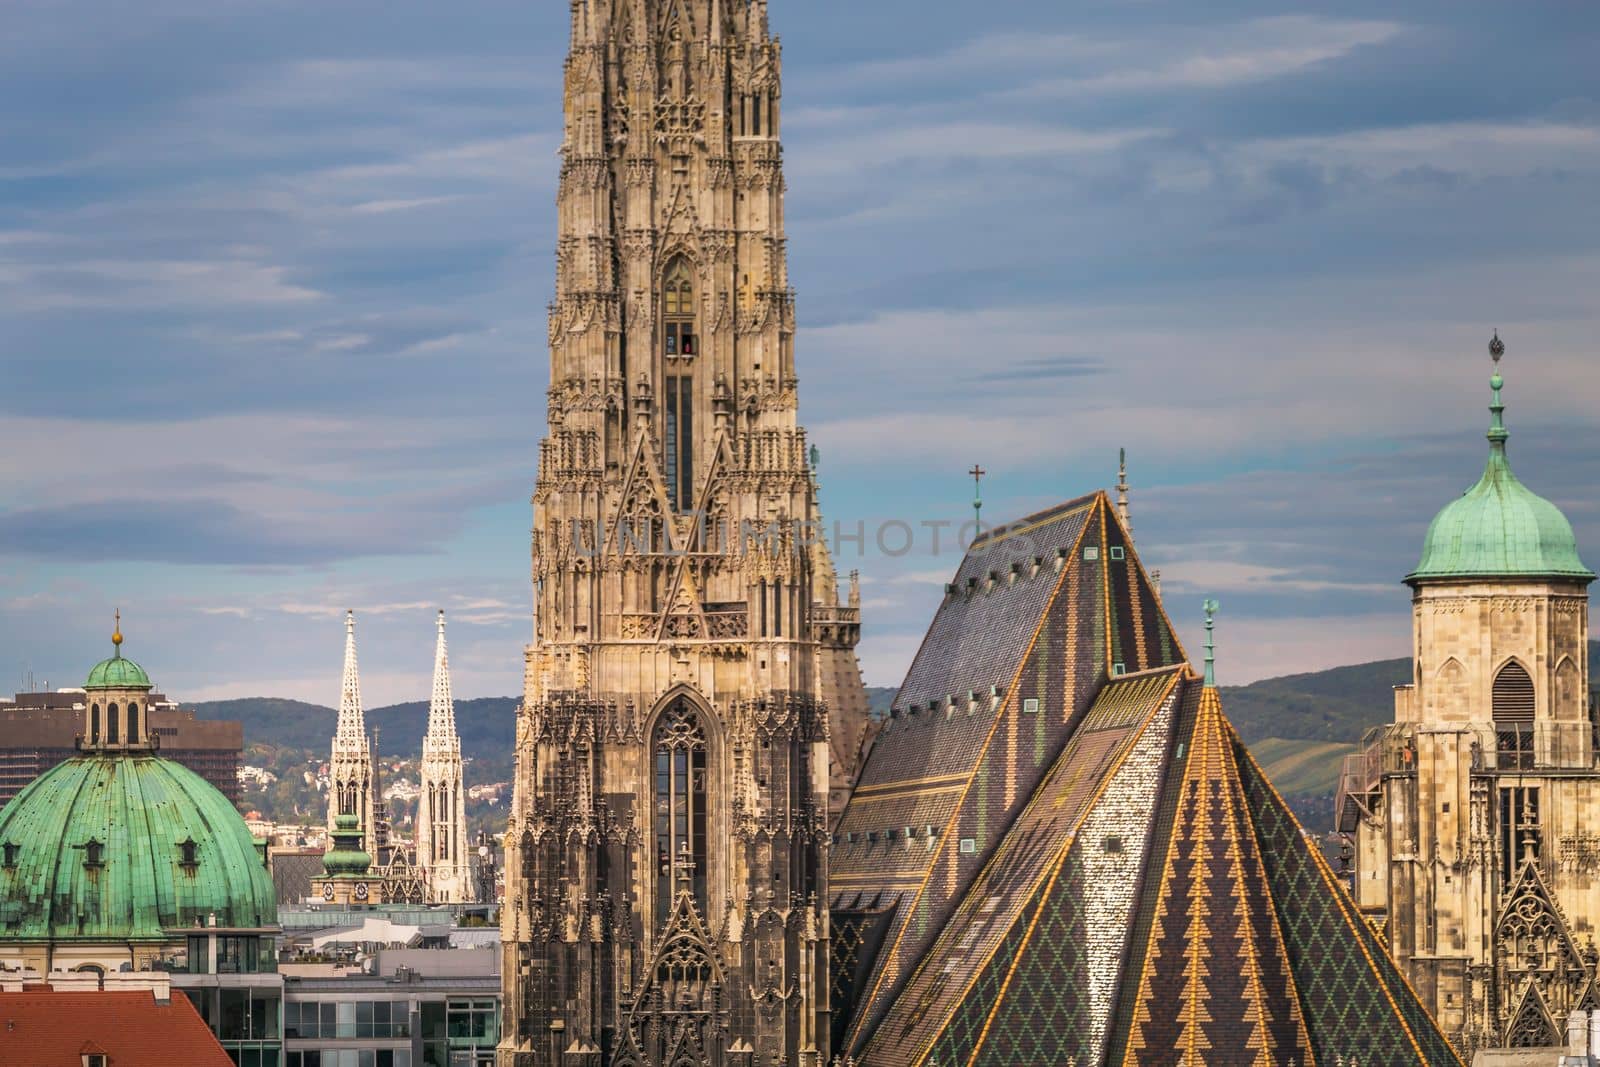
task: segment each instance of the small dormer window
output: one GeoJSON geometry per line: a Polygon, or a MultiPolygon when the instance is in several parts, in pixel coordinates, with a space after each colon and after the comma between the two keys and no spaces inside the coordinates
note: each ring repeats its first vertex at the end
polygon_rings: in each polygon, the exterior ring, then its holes
{"type": "Polygon", "coordinates": [[[197,851],[198,847],[196,842],[191,838],[179,843],[181,857],[180,862],[183,867],[192,868],[198,865],[197,851]]]}
{"type": "Polygon", "coordinates": [[[104,866],[103,856],[104,844],[92,838],[84,846],[85,857],[84,866],[88,868],[100,868],[104,866]]]}
{"type": "Polygon", "coordinates": [[[15,843],[9,842],[5,842],[0,848],[0,852],[3,852],[3,856],[0,856],[0,860],[3,860],[3,867],[8,869],[15,868],[17,864],[18,847],[15,843]]]}
{"type": "Polygon", "coordinates": [[[1125,559],[1125,548],[1122,546],[1111,546],[1109,549],[1109,558],[1114,561],[1121,561],[1125,559]]]}

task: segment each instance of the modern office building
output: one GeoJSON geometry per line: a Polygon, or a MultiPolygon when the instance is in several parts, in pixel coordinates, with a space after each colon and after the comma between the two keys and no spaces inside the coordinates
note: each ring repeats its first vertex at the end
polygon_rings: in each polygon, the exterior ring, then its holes
{"type": "MultiPolygon", "coordinates": [[[[77,740],[86,734],[89,703],[83,689],[67,689],[58,691],[17,693],[9,702],[0,701],[0,808],[40,775],[77,754],[77,740]]],[[[150,731],[163,758],[181,764],[202,777],[237,806],[241,795],[238,777],[243,746],[243,730],[239,722],[201,720],[159,692],[151,692],[149,701],[150,731]]]]}

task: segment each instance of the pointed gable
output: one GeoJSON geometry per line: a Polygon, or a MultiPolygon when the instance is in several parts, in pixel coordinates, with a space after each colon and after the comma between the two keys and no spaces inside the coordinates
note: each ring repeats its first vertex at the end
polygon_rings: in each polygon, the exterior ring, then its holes
{"type": "Polygon", "coordinates": [[[1263,880],[1261,852],[1251,830],[1246,802],[1215,689],[1203,690],[1181,761],[1172,770],[1172,817],[1164,851],[1151,856],[1150,923],[1130,945],[1131,1026],[1113,1042],[1113,1056],[1125,1047],[1125,1063],[1143,1063],[1164,1050],[1179,1050],[1183,1062],[1209,1062],[1230,1054],[1229,1063],[1267,1065],[1306,1061],[1310,1042],[1286,963],[1284,943],[1263,880]]]}
{"type": "Polygon", "coordinates": [[[969,553],[895,704],[896,715],[872,751],[836,846],[834,993],[843,1052],[863,1066],[1020,1063],[1273,1065],[1354,1062],[1460,1063],[1382,946],[1227,722],[1218,693],[1193,674],[1120,522],[1100,494],[1044,514],[1076,519],[1058,580],[1042,603],[972,605],[1006,586],[1008,573],[969,553]],[[958,690],[976,666],[1012,665],[1015,677],[987,721],[958,690]],[[927,817],[935,834],[894,834],[894,823],[927,817]],[[957,689],[957,702],[922,703],[940,688],[957,689]]]}
{"type": "Polygon", "coordinates": [[[1134,666],[1170,666],[1182,662],[1182,652],[1119,529],[1115,562],[1106,539],[1111,507],[1099,492],[999,527],[974,543],[958,569],[871,753],[836,836],[831,879],[837,923],[882,923],[883,912],[892,913],[878,953],[850,983],[856,1011],[840,1013],[837,1025],[852,1017],[852,1049],[876,1025],[932,942],[949,922],[966,887],[981,869],[1115,669],[1128,671],[1129,663],[1113,660],[1112,615],[1150,620],[1153,634],[1146,658],[1131,657],[1134,666]],[[1132,575],[1136,580],[1113,580],[1114,571],[1132,575]]]}

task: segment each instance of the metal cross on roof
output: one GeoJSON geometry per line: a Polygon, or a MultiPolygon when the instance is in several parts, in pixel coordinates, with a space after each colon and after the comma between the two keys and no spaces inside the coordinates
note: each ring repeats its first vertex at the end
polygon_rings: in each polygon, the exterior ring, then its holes
{"type": "Polygon", "coordinates": [[[973,468],[968,472],[974,479],[974,499],[973,504],[975,515],[975,522],[981,532],[981,510],[982,506],[981,491],[981,480],[988,473],[979,465],[975,464],[973,468]]]}

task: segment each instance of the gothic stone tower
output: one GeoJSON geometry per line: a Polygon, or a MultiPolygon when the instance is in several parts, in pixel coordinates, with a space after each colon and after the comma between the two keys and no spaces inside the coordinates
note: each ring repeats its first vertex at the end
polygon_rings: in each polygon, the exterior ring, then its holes
{"type": "MultiPolygon", "coordinates": [[[[1355,838],[1355,897],[1372,918],[1385,923],[1389,946],[1433,1015],[1463,1053],[1494,1046],[1551,1047],[1564,1041],[1568,1012],[1600,1006],[1595,984],[1596,938],[1600,936],[1600,784],[1589,690],[1588,587],[1595,577],[1579,556],[1571,525],[1556,507],[1521,484],[1510,468],[1498,365],[1493,376],[1489,457],[1480,482],[1440,512],[1428,531],[1421,562],[1406,581],[1412,587],[1415,655],[1412,683],[1396,688],[1395,721],[1346,763],[1338,827],[1355,838]]],[[[1497,365],[1505,348],[1496,336],[1490,348],[1497,365]]]]}
{"type": "Polygon", "coordinates": [[[376,835],[372,758],[365,726],[356,653],[354,616],[352,610],[346,616],[346,635],[337,726],[330,753],[330,781],[328,799],[328,830],[331,842],[341,813],[355,816],[367,847],[375,847],[376,835]]]}
{"type": "Polygon", "coordinates": [[[445,617],[441,609],[437,623],[438,631],[428,726],[423,742],[420,772],[421,786],[416,824],[417,862],[423,869],[430,903],[465,903],[474,899],[473,876],[466,855],[467,846],[461,748],[456,728],[445,633],[445,617]]]}
{"type": "MultiPolygon", "coordinates": [[[[827,697],[847,690],[857,718],[866,710],[852,648],[859,633],[858,604],[840,604],[832,564],[819,544],[815,477],[797,416],[794,306],[786,269],[781,152],[780,47],[768,30],[766,0],[573,0],[559,212],[557,294],[551,310],[549,420],[534,496],[533,575],[536,618],[518,727],[516,795],[508,828],[504,927],[507,1024],[500,1065],[819,1065],[827,1060],[827,855],[830,719],[827,697]]],[[[859,738],[864,722],[834,723],[859,738]]]]}

